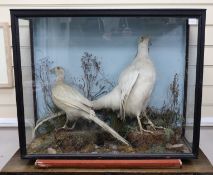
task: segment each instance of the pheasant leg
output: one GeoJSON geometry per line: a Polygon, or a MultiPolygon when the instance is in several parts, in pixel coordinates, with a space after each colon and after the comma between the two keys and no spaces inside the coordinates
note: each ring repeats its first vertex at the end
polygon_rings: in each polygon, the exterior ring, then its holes
{"type": "Polygon", "coordinates": [[[63,127],[56,129],[56,132],[65,130],[68,131],[73,131],[77,122],[77,121],[74,122],[71,128],[70,128],[66,125],[68,124],[68,120],[67,120],[64,125],[63,127]]]}
{"type": "Polygon", "coordinates": [[[73,130],[75,128],[77,121],[75,121],[70,129],[73,130]]]}
{"type": "Polygon", "coordinates": [[[77,122],[77,120],[75,121],[74,122],[71,127],[70,129],[68,126],[67,126],[69,122],[69,120],[67,116],[66,117],[66,121],[63,127],[59,129],[63,129],[72,130],[74,129],[77,122]]]}
{"type": "Polygon", "coordinates": [[[143,115],[146,119],[148,122],[148,123],[154,130],[159,129],[165,129],[165,128],[161,126],[157,126],[153,124],[153,123],[146,114],[146,112],[144,112],[143,115]]]}
{"type": "Polygon", "coordinates": [[[69,121],[67,117],[66,116],[66,121],[63,127],[61,128],[65,129],[69,127],[67,127],[68,121],[69,121]]]}
{"type": "Polygon", "coordinates": [[[137,115],[137,118],[140,130],[141,134],[144,132],[150,133],[153,134],[153,132],[148,130],[145,130],[142,126],[140,119],[140,115],[137,115]]]}

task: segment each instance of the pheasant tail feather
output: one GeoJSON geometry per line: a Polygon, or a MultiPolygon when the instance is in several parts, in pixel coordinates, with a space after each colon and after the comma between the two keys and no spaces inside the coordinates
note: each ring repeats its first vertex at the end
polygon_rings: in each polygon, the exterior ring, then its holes
{"type": "Polygon", "coordinates": [[[139,72],[137,71],[134,72],[132,72],[130,77],[129,75],[128,81],[124,82],[125,84],[125,85],[121,92],[120,110],[120,116],[124,121],[125,119],[125,113],[126,103],[130,94],[130,93],[134,86],[136,82],[139,75],[139,72]]]}
{"type": "Polygon", "coordinates": [[[109,133],[114,137],[123,143],[127,145],[130,145],[127,140],[126,140],[121,136],[114,130],[104,122],[98,118],[95,114],[93,110],[92,109],[89,115],[91,120],[95,122],[97,124],[103,129],[107,132],[109,133]]]}

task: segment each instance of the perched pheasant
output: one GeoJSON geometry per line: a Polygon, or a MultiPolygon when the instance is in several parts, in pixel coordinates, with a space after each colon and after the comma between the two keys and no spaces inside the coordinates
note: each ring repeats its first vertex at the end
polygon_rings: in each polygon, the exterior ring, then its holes
{"type": "Polygon", "coordinates": [[[156,73],[155,68],[149,56],[149,37],[140,37],[139,41],[137,54],[132,63],[121,73],[118,81],[118,85],[108,94],[98,99],[93,101],[93,108],[96,110],[100,109],[107,108],[114,110],[119,110],[120,117],[124,120],[126,114],[131,117],[136,117],[139,125],[140,131],[150,132],[152,131],[146,130],[142,127],[140,118],[143,116],[147,119],[149,124],[153,127],[153,129],[157,128],[151,121],[146,114],[146,108],[153,90],[155,84],[156,78],[156,73]]]}
{"type": "Polygon", "coordinates": [[[64,111],[65,111],[67,117],[67,121],[70,120],[74,120],[74,121],[80,117],[84,118],[85,119],[93,121],[103,129],[109,133],[120,141],[127,145],[129,145],[129,143],[115,131],[105,123],[96,116],[94,111],[91,108],[92,104],[90,103],[92,102],[87,99],[80,93],[74,88],[64,83],[64,72],[63,68],[59,67],[54,68],[50,71],[56,74],[56,79],[55,84],[52,89],[52,99],[54,104],[59,108],[64,111]]]}

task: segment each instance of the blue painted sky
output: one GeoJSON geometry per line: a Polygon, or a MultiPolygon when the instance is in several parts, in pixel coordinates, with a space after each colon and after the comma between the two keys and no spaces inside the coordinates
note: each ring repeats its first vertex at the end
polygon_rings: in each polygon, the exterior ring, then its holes
{"type": "MultiPolygon", "coordinates": [[[[89,52],[98,57],[101,62],[105,74],[109,80],[116,82],[122,70],[131,63],[135,56],[137,51],[137,44],[139,36],[143,35],[149,36],[151,40],[150,55],[156,68],[157,76],[156,84],[150,100],[150,105],[158,108],[162,107],[163,103],[168,101],[168,89],[169,85],[172,81],[175,74],[179,74],[179,82],[181,93],[179,97],[179,103],[183,104],[183,90],[184,82],[185,60],[186,21],[185,19],[171,18],[159,18],[113,17],[89,17],[91,18],[83,17],[74,18],[38,18],[34,20],[34,45],[35,63],[38,64],[40,58],[47,57],[54,62],[52,66],[62,66],[65,70],[65,76],[82,77],[82,72],[80,59],[85,52],[89,52]]],[[[38,111],[43,105],[42,99],[39,99],[41,92],[38,91],[37,95],[38,111]]]]}

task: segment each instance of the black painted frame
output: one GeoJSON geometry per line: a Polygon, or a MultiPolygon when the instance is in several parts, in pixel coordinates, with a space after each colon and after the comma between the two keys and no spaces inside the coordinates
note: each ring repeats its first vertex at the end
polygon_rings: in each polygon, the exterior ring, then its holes
{"type": "Polygon", "coordinates": [[[144,159],[157,158],[155,159],[164,158],[179,158],[184,159],[197,158],[198,154],[199,147],[200,127],[201,111],[202,93],[203,71],[204,50],[205,32],[205,27],[206,9],[82,9],[41,9],[13,9],[15,10],[10,10],[11,14],[12,38],[14,61],[15,82],[16,86],[16,97],[17,107],[18,123],[19,137],[21,157],[27,159],[47,158],[58,159],[125,159],[144,159]],[[18,20],[19,18],[42,17],[69,17],[78,16],[133,16],[156,17],[179,17],[198,18],[198,30],[197,53],[196,78],[195,93],[194,115],[193,138],[192,149],[192,153],[168,154],[170,153],[154,154],[120,154],[116,155],[112,154],[60,154],[53,155],[49,154],[27,154],[24,116],[23,93],[22,81],[21,66],[20,46],[19,39],[19,31],[18,20]]]}

